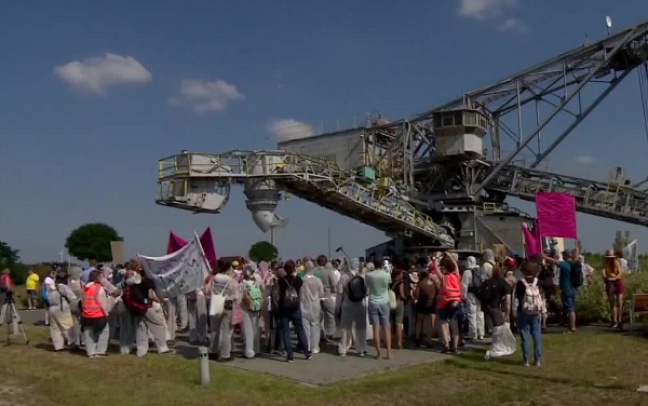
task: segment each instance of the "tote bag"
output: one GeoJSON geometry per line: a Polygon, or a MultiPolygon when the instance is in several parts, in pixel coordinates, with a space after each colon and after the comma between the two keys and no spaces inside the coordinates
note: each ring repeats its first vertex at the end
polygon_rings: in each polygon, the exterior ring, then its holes
{"type": "MultiPolygon", "coordinates": [[[[214,316],[219,315],[223,313],[225,309],[225,293],[231,280],[230,278],[225,286],[220,292],[216,294],[212,292],[210,299],[209,314],[210,316],[214,316]]],[[[213,279],[212,282],[213,284],[213,279]]]]}

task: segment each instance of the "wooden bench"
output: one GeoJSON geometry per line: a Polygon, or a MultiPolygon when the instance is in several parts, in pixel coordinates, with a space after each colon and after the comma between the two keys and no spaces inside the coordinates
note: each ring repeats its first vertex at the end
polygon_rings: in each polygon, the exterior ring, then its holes
{"type": "Polygon", "coordinates": [[[629,316],[630,328],[630,332],[633,332],[634,328],[634,322],[635,316],[640,315],[648,315],[648,294],[643,293],[639,293],[633,295],[631,300],[628,300],[627,305],[629,316]]]}

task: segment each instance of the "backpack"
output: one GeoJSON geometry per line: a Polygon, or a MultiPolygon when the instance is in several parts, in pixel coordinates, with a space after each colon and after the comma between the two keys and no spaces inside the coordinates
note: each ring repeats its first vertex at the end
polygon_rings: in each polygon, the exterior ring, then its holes
{"type": "Polygon", "coordinates": [[[355,303],[360,302],[366,297],[367,293],[366,285],[364,278],[360,275],[354,275],[349,281],[347,285],[348,297],[350,301],[355,303]]]}
{"type": "Polygon", "coordinates": [[[245,304],[248,310],[253,311],[260,311],[262,307],[263,303],[262,291],[258,283],[254,282],[252,283],[246,284],[246,289],[245,304]]]}
{"type": "Polygon", "coordinates": [[[47,304],[49,299],[49,287],[48,285],[44,285],[42,289],[41,298],[43,302],[43,303],[47,304]]]}
{"type": "Polygon", "coordinates": [[[580,261],[569,262],[571,268],[570,279],[571,284],[574,289],[580,288],[584,283],[584,281],[582,269],[582,265],[580,261]]]}
{"type": "Polygon", "coordinates": [[[122,300],[126,308],[132,312],[138,314],[143,314],[149,309],[151,304],[145,301],[142,297],[141,292],[138,292],[140,286],[136,285],[127,285],[122,296],[122,300]]]}
{"type": "Polygon", "coordinates": [[[542,298],[538,284],[538,279],[535,277],[533,281],[530,285],[525,279],[521,279],[521,280],[525,287],[525,292],[522,305],[522,310],[525,314],[530,315],[537,315],[543,312],[544,308],[544,302],[542,298]]]}
{"type": "Polygon", "coordinates": [[[472,278],[471,279],[471,283],[468,288],[468,292],[477,295],[482,285],[485,281],[489,279],[487,274],[483,270],[479,269],[471,269],[472,278]]]}
{"type": "Polygon", "coordinates": [[[493,279],[486,279],[480,286],[477,292],[477,296],[479,300],[482,305],[483,309],[488,309],[495,300],[498,294],[497,287],[497,280],[493,279]]]}
{"type": "Polygon", "coordinates": [[[285,279],[286,283],[286,288],[283,299],[282,308],[288,310],[294,310],[300,307],[300,300],[299,293],[291,282],[285,279]]]}
{"type": "Polygon", "coordinates": [[[270,303],[271,311],[274,312],[279,309],[280,297],[280,290],[279,285],[277,281],[275,281],[271,287],[270,292],[270,303]]]}

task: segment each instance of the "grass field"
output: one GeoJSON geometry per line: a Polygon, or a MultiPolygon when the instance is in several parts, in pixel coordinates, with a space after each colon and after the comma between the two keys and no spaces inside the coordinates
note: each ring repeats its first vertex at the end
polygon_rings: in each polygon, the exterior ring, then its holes
{"type": "Polygon", "coordinates": [[[583,330],[574,335],[546,335],[545,340],[545,364],[540,368],[526,368],[520,365],[522,356],[518,353],[507,360],[484,362],[482,352],[467,352],[449,361],[408,368],[340,384],[317,388],[271,377],[246,372],[212,363],[212,384],[207,387],[198,386],[198,361],[188,361],[178,356],[160,357],[153,355],[140,359],[133,356],[111,356],[104,359],[90,360],[78,354],[54,353],[49,350],[47,328],[27,326],[32,343],[28,346],[16,344],[0,347],[0,375],[2,379],[0,405],[36,405],[41,406],[87,404],[90,398],[93,404],[134,405],[265,405],[269,404],[294,405],[458,405],[592,405],[605,404],[648,405],[648,395],[635,392],[637,387],[648,383],[648,341],[645,337],[583,330]]]}

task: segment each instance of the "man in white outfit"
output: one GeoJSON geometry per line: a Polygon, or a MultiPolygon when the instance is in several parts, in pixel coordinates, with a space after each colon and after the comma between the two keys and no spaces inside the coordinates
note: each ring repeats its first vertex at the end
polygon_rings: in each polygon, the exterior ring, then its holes
{"type": "Polygon", "coordinates": [[[488,279],[486,272],[481,268],[477,264],[475,257],[469,256],[466,261],[466,268],[462,278],[462,293],[467,312],[469,329],[466,339],[471,340],[483,340],[485,333],[485,322],[481,304],[478,295],[479,289],[482,283],[488,279]]]}

